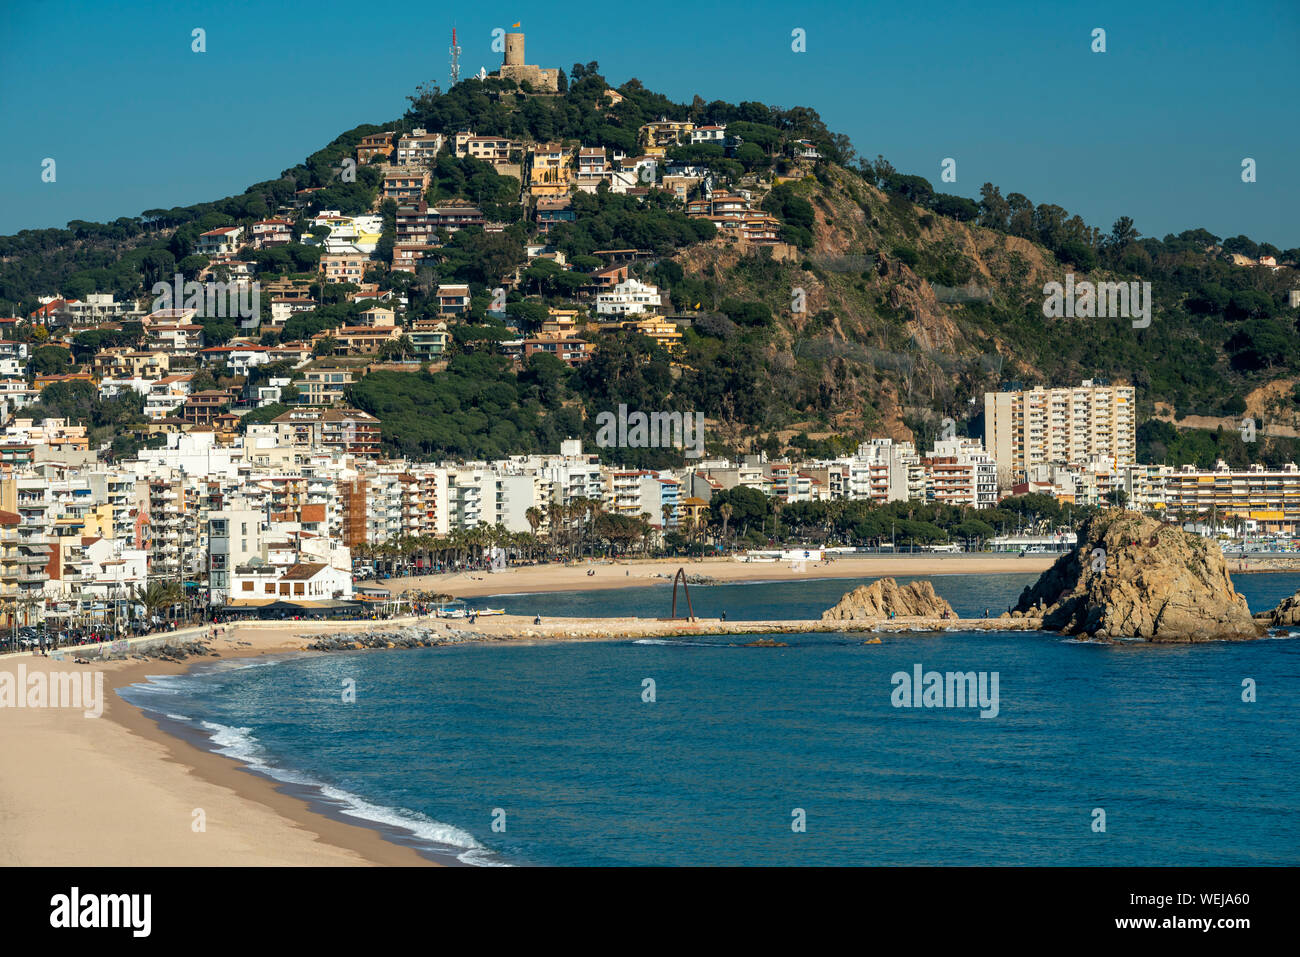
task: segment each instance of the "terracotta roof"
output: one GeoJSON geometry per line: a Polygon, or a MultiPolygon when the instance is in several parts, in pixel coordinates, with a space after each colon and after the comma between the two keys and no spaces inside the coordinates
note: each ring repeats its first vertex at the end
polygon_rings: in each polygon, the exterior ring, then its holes
{"type": "Polygon", "coordinates": [[[292,566],[286,571],[281,580],[300,580],[305,581],[310,579],[328,566],[323,563],[299,563],[292,566]]]}

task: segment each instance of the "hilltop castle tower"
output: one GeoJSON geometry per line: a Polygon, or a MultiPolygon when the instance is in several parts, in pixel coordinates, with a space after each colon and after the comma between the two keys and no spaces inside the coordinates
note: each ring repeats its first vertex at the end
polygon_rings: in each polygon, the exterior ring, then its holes
{"type": "Polygon", "coordinates": [[[525,35],[521,32],[510,32],[505,35],[505,41],[504,66],[513,67],[525,67],[525,35]]]}
{"type": "Polygon", "coordinates": [[[525,63],[525,34],[521,32],[510,32],[505,35],[505,47],[503,63],[496,75],[503,79],[510,79],[521,84],[526,80],[535,92],[558,93],[559,70],[543,68],[525,63]]]}

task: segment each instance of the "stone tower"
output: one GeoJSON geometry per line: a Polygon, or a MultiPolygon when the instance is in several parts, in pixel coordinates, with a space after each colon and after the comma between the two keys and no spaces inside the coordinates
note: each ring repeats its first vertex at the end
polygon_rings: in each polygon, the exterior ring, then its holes
{"type": "Polygon", "coordinates": [[[558,92],[559,70],[543,68],[525,63],[525,36],[523,32],[511,32],[505,34],[505,44],[503,64],[495,75],[503,79],[510,79],[520,84],[527,82],[535,92],[552,93],[558,92]]]}
{"type": "Polygon", "coordinates": [[[505,42],[504,65],[509,66],[525,66],[525,35],[521,32],[512,32],[505,35],[505,42]]]}

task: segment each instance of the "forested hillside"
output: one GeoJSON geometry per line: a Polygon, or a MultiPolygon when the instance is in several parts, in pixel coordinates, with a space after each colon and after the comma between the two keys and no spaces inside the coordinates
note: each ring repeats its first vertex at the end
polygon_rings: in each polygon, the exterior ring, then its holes
{"type": "MultiPolygon", "coordinates": [[[[1299,425],[1297,312],[1287,295],[1300,286],[1300,249],[1282,250],[1243,236],[1222,238],[1195,227],[1161,238],[1143,236],[1127,217],[1103,230],[1052,204],[986,183],[979,201],[939,192],[928,180],[858,156],[846,137],[829,131],[813,109],[702,100],[676,104],[631,79],[614,92],[592,62],[573,66],[559,96],[531,96],[507,80],[467,80],[446,92],[422,87],[400,119],[351,129],[295,167],[232,197],[98,224],[82,222],[0,238],[0,313],[31,314],[40,295],[146,297],[152,284],[208,265],[192,249],[203,230],[269,217],[314,187],[307,209],[383,213],[386,232],[364,279],[409,297],[404,323],[436,315],[432,294],[440,282],[470,283],[473,308],[451,327],[452,353],[445,368],[371,372],[353,387],[350,401],[381,418],[388,448],[408,455],[478,457],[553,449],[564,434],[594,435],[594,412],[614,406],[702,411],[709,422],[709,451],[834,452],[875,434],[928,441],[943,416],[953,417],[960,432],[978,432],[982,393],[1007,383],[1067,385],[1086,378],[1132,382],[1139,397],[1141,461],[1276,460],[1294,457],[1293,441],[1267,434],[1299,425]],[[505,230],[465,229],[447,236],[437,258],[413,275],[388,270],[395,203],[379,201],[379,172],[363,164],[349,183],[339,173],[363,136],[384,130],[473,130],[529,142],[557,141],[637,155],[639,127],[662,117],[725,125],[743,146],[672,146],[664,159],[708,167],[720,188],[748,191],[781,225],[782,253],[726,242],[664,189],[643,196],[575,193],[573,222],[555,225],[547,240],[565,255],[566,267],[524,255],[539,231],[519,181],[480,161],[445,153],[433,164],[429,200],[470,199],[505,230]],[[489,307],[491,291],[520,269],[504,312],[518,330],[538,327],[550,306],[586,308],[582,293],[603,249],[648,250],[632,274],[659,287],[686,329],[676,354],[635,332],[593,334],[593,359],[576,370],[540,354],[516,370],[495,345],[514,334],[489,307]],[[1079,280],[1151,283],[1152,322],[1136,329],[1128,318],[1056,319],[1043,316],[1044,286],[1070,273],[1079,280]],[[1234,417],[1248,412],[1261,420],[1261,441],[1245,444],[1231,431],[1182,433],[1174,425],[1186,416],[1234,417]],[[1273,256],[1281,267],[1234,265],[1232,255],[1273,256]],[[799,140],[816,147],[816,162],[802,161],[791,149],[799,140]]],[[[351,323],[363,305],[346,301],[347,288],[316,283],[318,306],[261,342],[289,341],[351,323]]],[[[260,279],[315,276],[320,249],[297,243],[252,253],[260,279]]],[[[677,462],[676,452],[621,449],[631,465],[677,462]]],[[[209,343],[226,341],[238,332],[232,323],[206,319],[209,343]]]]}

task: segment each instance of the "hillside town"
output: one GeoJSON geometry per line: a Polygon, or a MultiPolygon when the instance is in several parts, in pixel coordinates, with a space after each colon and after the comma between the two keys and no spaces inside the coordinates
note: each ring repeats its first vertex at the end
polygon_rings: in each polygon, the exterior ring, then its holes
{"type": "MultiPolygon", "coordinates": [[[[711,499],[730,488],[752,488],[779,505],[833,501],[937,503],[974,509],[991,508],[1008,495],[1040,494],[1080,506],[1122,501],[1139,508],[1266,532],[1291,532],[1300,516],[1300,469],[1203,470],[1138,464],[1134,460],[1133,387],[1083,383],[1075,387],[997,392],[984,395],[986,439],[939,438],[928,451],[882,437],[864,443],[851,455],[825,460],[771,461],[761,454],[738,461],[707,459],[679,468],[656,470],[610,467],[570,439],[556,453],[478,462],[417,462],[385,457],[374,417],[338,404],[326,393],[304,392],[300,406],[238,434],[220,419],[161,416],[165,445],[111,463],[87,444],[85,428],[50,419],[36,422],[11,413],[0,443],[0,592],[8,627],[99,621],[107,627],[160,585],[174,589],[160,601],[213,615],[237,613],[307,614],[354,608],[365,598],[353,583],[400,554],[426,571],[499,558],[514,562],[536,554],[535,543],[569,535],[594,513],[644,520],[644,538],[610,538],[602,546],[624,553],[664,548],[668,536],[705,537],[711,499]]],[[[159,371],[147,388],[167,387],[166,352],[146,353],[159,371]]],[[[88,373],[101,390],[115,380],[88,373]]]]}
{"type": "MultiPolygon", "coordinates": [[[[550,450],[484,460],[422,460],[396,453],[379,417],[354,406],[353,389],[363,377],[381,370],[438,375],[452,352],[475,349],[474,330],[496,329],[492,351],[523,371],[539,354],[577,370],[612,336],[642,336],[680,369],[683,337],[700,312],[658,287],[645,267],[659,259],[650,248],[598,248],[573,260],[549,240],[581,219],[585,196],[666,204],[700,229],[690,240],[781,260],[808,246],[792,204],[774,216],[772,198],[823,160],[822,145],[800,136],[760,144],[745,140],[767,127],[661,118],[641,125],[633,152],[575,142],[525,142],[463,128],[384,130],[365,134],[338,166],[341,185],[368,176],[378,184],[372,208],[345,213],[324,203],[333,187],[298,188],[283,205],[198,230],[173,275],[158,275],[150,295],[134,300],[103,291],[44,295],[28,314],[0,317],[0,622],[10,631],[37,626],[116,628],[169,609],[207,615],[353,612],[380,594],[355,585],[400,561],[421,571],[536,558],[539,546],[588,534],[613,554],[730,543],[716,530],[715,497],[737,488],[753,489],[778,508],[805,502],[919,503],[982,510],[1013,496],[1039,495],[1073,507],[1120,503],[1243,534],[1293,534],[1300,519],[1300,467],[1199,468],[1138,463],[1136,388],[1097,380],[987,392],[961,424],[947,418],[929,448],[879,435],[840,455],[700,455],[674,468],[620,467],[571,436],[550,450]],[[429,281],[429,265],[455,252],[458,233],[503,234],[516,212],[526,224],[525,260],[492,283],[429,281]],[[427,287],[417,309],[402,276],[427,287]],[[629,520],[594,527],[596,514],[629,520]]],[[[523,33],[511,33],[497,77],[534,96],[555,95],[563,72],[526,64],[523,33]]],[[[1020,547],[1003,532],[967,547],[1020,547]]],[[[623,95],[606,88],[601,102],[615,107],[623,95]]]]}

